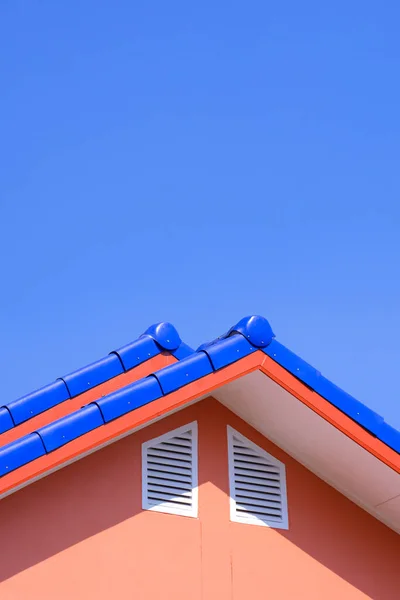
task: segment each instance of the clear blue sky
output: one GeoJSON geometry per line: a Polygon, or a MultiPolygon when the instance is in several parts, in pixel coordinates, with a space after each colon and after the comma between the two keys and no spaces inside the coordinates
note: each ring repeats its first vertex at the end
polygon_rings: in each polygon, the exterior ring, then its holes
{"type": "Polygon", "coordinates": [[[219,335],[244,315],[258,313],[268,317],[279,340],[323,372],[328,377],[400,428],[400,395],[398,384],[400,357],[400,82],[400,5],[397,1],[277,2],[176,2],[5,0],[0,5],[0,228],[1,286],[0,305],[1,357],[0,400],[9,401],[77,368],[136,338],[149,324],[166,319],[175,324],[184,340],[194,346],[219,335]]]}

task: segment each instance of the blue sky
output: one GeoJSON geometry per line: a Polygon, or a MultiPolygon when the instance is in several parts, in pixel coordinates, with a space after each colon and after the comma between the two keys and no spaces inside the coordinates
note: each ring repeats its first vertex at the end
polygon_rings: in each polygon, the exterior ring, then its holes
{"type": "Polygon", "coordinates": [[[2,292],[0,296],[1,364],[0,399],[7,402],[79,367],[136,338],[150,324],[164,319],[173,322],[186,342],[195,346],[220,334],[245,314],[262,314],[270,320],[278,339],[400,429],[400,405],[397,377],[400,361],[400,178],[399,2],[342,2],[168,2],[94,1],[71,2],[5,0],[0,6],[0,243],[2,292]]]}

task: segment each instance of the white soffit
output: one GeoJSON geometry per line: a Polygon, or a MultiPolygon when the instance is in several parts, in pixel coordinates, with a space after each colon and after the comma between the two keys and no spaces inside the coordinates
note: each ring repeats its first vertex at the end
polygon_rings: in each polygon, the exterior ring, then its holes
{"type": "Polygon", "coordinates": [[[213,393],[215,398],[327,483],[395,530],[400,532],[400,475],[379,460],[341,432],[261,372],[257,371],[232,382],[220,388],[213,393]]]}

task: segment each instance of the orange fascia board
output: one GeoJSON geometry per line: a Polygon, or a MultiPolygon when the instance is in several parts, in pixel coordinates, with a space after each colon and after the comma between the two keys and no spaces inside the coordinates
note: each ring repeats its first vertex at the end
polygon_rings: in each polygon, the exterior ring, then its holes
{"type": "Polygon", "coordinates": [[[80,458],[85,455],[127,434],[171,413],[200,398],[209,395],[216,389],[249,373],[259,370],[339,430],[396,472],[400,473],[400,455],[376,438],[323,398],[311,390],[260,350],[222,369],[204,377],[133,411],[72,441],[64,446],[23,466],[9,474],[5,475],[0,481],[0,496],[8,495],[20,487],[80,458]]]}

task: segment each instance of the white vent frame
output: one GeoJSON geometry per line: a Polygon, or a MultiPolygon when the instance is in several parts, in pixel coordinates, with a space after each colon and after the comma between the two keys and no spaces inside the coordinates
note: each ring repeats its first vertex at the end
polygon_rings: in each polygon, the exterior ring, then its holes
{"type": "MultiPolygon", "coordinates": [[[[142,509],[147,510],[197,518],[198,514],[198,428],[197,421],[192,422],[168,432],[160,436],[147,441],[142,444],[142,509]],[[177,503],[165,501],[165,502],[149,500],[149,480],[152,476],[149,467],[149,450],[153,450],[155,446],[165,443],[190,431],[191,433],[191,503],[186,507],[177,503]]],[[[179,494],[174,497],[179,498],[179,494]]],[[[167,476],[165,481],[168,482],[167,476]]],[[[160,493],[163,493],[160,488],[160,493]]]]}
{"type": "Polygon", "coordinates": [[[286,469],[284,464],[230,426],[227,427],[228,443],[229,485],[230,489],[230,520],[234,522],[270,527],[276,529],[289,529],[286,478],[286,469]],[[272,466],[276,468],[279,475],[279,484],[278,488],[280,493],[281,509],[281,513],[280,517],[267,517],[257,516],[249,512],[238,513],[238,505],[236,483],[237,485],[234,452],[234,438],[258,455],[260,458],[264,458],[272,466]]]}

